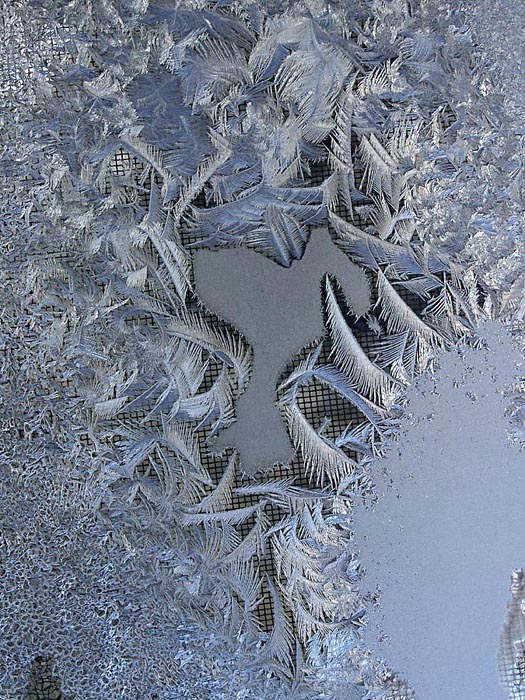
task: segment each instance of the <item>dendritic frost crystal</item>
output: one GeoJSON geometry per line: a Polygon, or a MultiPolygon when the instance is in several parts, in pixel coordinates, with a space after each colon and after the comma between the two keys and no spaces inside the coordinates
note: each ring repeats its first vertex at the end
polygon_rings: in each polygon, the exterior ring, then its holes
{"type": "MultiPolygon", "coordinates": [[[[521,341],[524,319],[522,132],[497,70],[476,43],[467,8],[431,0],[302,0],[298,2],[227,0],[1,0],[0,83],[0,360],[0,696],[8,700],[61,697],[65,700],[231,700],[403,700],[414,697],[408,677],[397,675],[367,645],[363,632],[375,594],[363,594],[353,518],[356,501],[374,496],[377,464],[406,407],[406,390],[419,375],[432,370],[437,352],[479,345],[479,322],[498,318],[521,341]],[[221,287],[230,298],[202,299],[202,278],[220,257],[225,281],[240,279],[234,262],[253,254],[279,283],[264,319],[268,333],[251,332],[241,320],[260,277],[221,287]],[[307,318],[291,343],[285,319],[307,318]],[[311,279],[289,286],[299,269],[314,269],[311,279]]],[[[524,437],[523,383],[516,383],[507,407],[515,442],[524,437]]]]}

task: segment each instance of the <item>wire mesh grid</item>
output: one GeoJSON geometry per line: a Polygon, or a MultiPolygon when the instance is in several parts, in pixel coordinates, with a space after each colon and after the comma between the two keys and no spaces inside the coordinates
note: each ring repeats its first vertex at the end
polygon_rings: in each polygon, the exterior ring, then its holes
{"type": "MultiPolygon", "coordinates": [[[[349,425],[363,423],[364,417],[357,408],[315,380],[299,388],[297,404],[306,419],[316,430],[324,423],[326,436],[334,438],[349,425]]],[[[128,178],[131,183],[139,183],[141,189],[132,193],[140,207],[148,209],[148,181],[141,177],[144,169],[144,164],[134,156],[121,149],[113,155],[110,166],[110,174],[103,189],[107,195],[111,192],[111,177],[128,178]]],[[[270,551],[259,559],[258,566],[261,575],[261,602],[255,613],[262,631],[271,631],[273,623],[273,606],[265,574],[275,581],[276,577],[275,562],[270,551]]],[[[201,461],[214,483],[219,483],[228,462],[228,453],[216,455],[208,443],[209,429],[202,428],[196,431],[201,461]]],[[[33,700],[48,700],[61,698],[57,684],[50,675],[50,663],[39,663],[34,666],[32,688],[28,696],[33,700]]],[[[347,321],[358,341],[365,351],[371,353],[378,338],[363,319],[355,319],[347,307],[343,293],[336,284],[335,294],[347,321]]],[[[298,456],[288,464],[276,464],[266,473],[265,477],[277,479],[293,477],[295,486],[313,489],[315,485],[306,473],[302,459],[298,456]]],[[[221,364],[210,356],[201,386],[202,391],[209,390],[219,375],[221,364]]],[[[286,510],[270,500],[264,508],[264,514],[271,526],[275,525],[287,514],[286,510]]],[[[154,429],[158,424],[157,420],[144,420],[149,408],[146,404],[139,411],[128,414],[127,418],[131,423],[154,429]]],[[[258,499],[255,495],[236,494],[230,507],[237,508],[255,505],[258,499]]],[[[312,184],[323,181],[331,172],[328,163],[318,163],[312,173],[312,184]]],[[[154,315],[146,312],[132,317],[127,322],[150,327],[155,325],[154,315]]],[[[424,305],[420,299],[401,288],[399,292],[416,312],[420,313],[424,305]]],[[[226,328],[227,324],[199,305],[199,311],[208,320],[220,328],[226,328]]],[[[243,538],[255,524],[255,515],[235,527],[243,538]]],[[[283,370],[282,377],[292,371],[309,350],[304,348],[283,370]]],[[[323,363],[331,363],[330,346],[325,340],[322,345],[319,361],[323,363]]],[[[412,698],[402,686],[393,690],[392,700],[412,698]]],[[[365,225],[365,221],[355,211],[351,222],[359,227],[365,225]]],[[[144,292],[158,298],[162,297],[149,282],[144,292]]],[[[350,213],[342,206],[335,211],[341,218],[349,219],[350,213]]],[[[372,305],[377,301],[377,293],[374,284],[370,284],[372,305]]],[[[248,482],[239,473],[234,487],[239,487],[248,482]]],[[[141,476],[152,475],[143,464],[137,471],[141,476]]],[[[152,258],[158,254],[146,243],[145,249],[152,258]]],[[[195,203],[202,206],[203,200],[202,194],[195,203]]],[[[198,303],[196,299],[190,303],[190,308],[198,303]]],[[[84,438],[87,443],[90,439],[85,434],[84,438]]],[[[331,234],[336,237],[330,226],[331,234]]]]}
{"type": "MultiPolygon", "coordinates": [[[[316,429],[328,418],[330,423],[326,434],[334,437],[351,423],[359,424],[364,418],[356,408],[316,380],[298,390],[298,405],[308,422],[316,429]]],[[[149,199],[149,181],[144,176],[145,165],[134,155],[121,148],[112,156],[108,173],[100,189],[106,197],[112,193],[112,178],[125,181],[124,191],[131,202],[147,210],[149,199]]],[[[53,675],[51,660],[37,658],[33,665],[27,700],[62,700],[59,685],[53,675]]],[[[228,454],[215,455],[208,444],[208,430],[201,429],[197,431],[201,461],[214,483],[218,483],[228,463],[228,454]]],[[[312,482],[305,473],[301,458],[296,458],[286,465],[275,464],[265,475],[269,478],[285,478],[294,477],[296,486],[312,488],[312,482]]],[[[336,296],[358,341],[366,352],[371,352],[378,338],[362,319],[357,320],[347,311],[341,291],[336,288],[336,296]]],[[[263,601],[256,611],[262,630],[270,631],[273,623],[273,609],[266,579],[262,576],[263,601]]],[[[314,187],[320,185],[333,172],[327,160],[314,163],[308,185],[314,187]]],[[[14,65],[3,63],[0,67],[3,77],[12,82],[14,90],[20,88],[20,69],[25,70],[21,61],[17,60],[14,65]]],[[[359,228],[368,222],[358,208],[350,213],[340,200],[333,211],[359,228]]],[[[221,365],[210,356],[202,383],[202,391],[210,389],[219,374],[221,365]]],[[[275,562],[270,552],[259,560],[260,571],[275,580],[276,576],[275,562]]],[[[270,501],[265,508],[265,514],[272,525],[278,523],[287,512],[270,501]]],[[[157,425],[156,420],[144,421],[148,406],[128,415],[129,420],[152,428],[157,425]]],[[[154,315],[144,312],[125,321],[148,326],[155,326],[154,315]]],[[[258,499],[254,496],[243,494],[234,496],[232,507],[242,507],[254,504],[258,499]]],[[[418,314],[424,306],[419,298],[403,290],[399,292],[418,314]]],[[[393,691],[392,700],[407,700],[413,697],[403,685],[393,691]]],[[[331,359],[328,342],[323,342],[319,361],[329,363],[331,359]]],[[[252,517],[237,527],[241,536],[246,535],[256,520],[252,517]]],[[[283,369],[283,375],[292,371],[305,354],[305,349],[283,369]]],[[[59,45],[49,41],[49,53],[56,60],[63,52],[59,45]]],[[[357,158],[355,170],[356,188],[360,187],[363,177],[363,170],[357,158]]],[[[193,238],[188,228],[183,227],[181,234],[183,246],[191,243],[193,238]]],[[[205,318],[223,327],[227,326],[211,313],[204,310],[205,318]]],[[[206,199],[202,192],[193,202],[195,206],[206,207],[206,199]]],[[[378,300],[375,286],[371,284],[372,304],[378,300]]],[[[145,291],[155,297],[158,291],[149,285],[145,291]]],[[[238,474],[235,486],[242,486],[246,481],[238,474]]],[[[355,135],[352,144],[354,152],[358,152],[358,143],[355,135]]],[[[156,252],[146,245],[147,254],[154,256],[156,252]]],[[[26,184],[29,189],[35,182],[28,180],[26,184]]],[[[54,312],[54,307],[47,307],[47,311],[54,312]]]]}
{"type": "Polygon", "coordinates": [[[405,681],[397,679],[395,679],[388,684],[388,700],[416,700],[415,692],[411,689],[405,681]]]}
{"type": "Polygon", "coordinates": [[[30,675],[29,685],[27,693],[27,700],[66,700],[60,689],[60,684],[53,671],[53,664],[52,660],[44,657],[36,657],[33,662],[30,675]]]}
{"type": "MultiPolygon", "coordinates": [[[[22,100],[30,99],[34,94],[34,78],[38,75],[43,78],[49,73],[50,67],[65,62],[71,63],[71,56],[65,49],[63,41],[57,28],[48,22],[38,21],[29,26],[18,14],[21,4],[19,0],[11,0],[11,2],[2,2],[0,16],[0,33],[7,40],[0,42],[0,74],[2,78],[2,95],[8,98],[8,105],[13,100],[15,104],[22,100]]],[[[56,86],[51,89],[56,94],[56,86]]]]}
{"type": "Polygon", "coordinates": [[[500,637],[500,645],[498,657],[498,666],[500,681],[509,693],[509,700],[525,700],[525,583],[523,570],[515,570],[511,577],[511,598],[507,606],[507,612],[500,637]]]}

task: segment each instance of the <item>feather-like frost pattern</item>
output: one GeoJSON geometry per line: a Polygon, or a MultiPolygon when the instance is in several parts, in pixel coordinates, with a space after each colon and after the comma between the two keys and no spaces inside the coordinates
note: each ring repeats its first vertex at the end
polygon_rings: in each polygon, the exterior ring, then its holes
{"type": "Polygon", "coordinates": [[[381,303],[381,309],[379,315],[381,319],[385,320],[389,332],[395,334],[403,331],[410,330],[415,336],[420,338],[432,347],[437,347],[443,345],[444,341],[443,337],[435,330],[426,324],[410,307],[402,298],[381,270],[377,271],[377,280],[379,296],[381,303]]]}
{"type": "Polygon", "coordinates": [[[356,462],[348,457],[345,453],[332,442],[318,433],[308,422],[297,406],[292,405],[284,407],[292,440],[296,449],[300,449],[308,474],[321,486],[328,482],[333,485],[344,476],[354,472],[357,467],[356,462]]]}
{"type": "Polygon", "coordinates": [[[349,383],[360,393],[380,404],[387,404],[387,397],[392,391],[392,382],[386,373],[375,365],[368,357],[356,339],[346,320],[335,295],[334,290],[329,278],[325,278],[327,326],[332,343],[332,356],[335,363],[347,377],[349,383]]]}
{"type": "Polygon", "coordinates": [[[235,369],[238,381],[239,392],[244,389],[250,373],[250,352],[243,340],[226,329],[214,327],[201,315],[194,312],[185,311],[179,314],[177,318],[166,325],[166,332],[177,337],[198,345],[215,355],[229,366],[235,369]]]}
{"type": "Polygon", "coordinates": [[[9,338],[2,360],[4,421],[0,486],[9,575],[0,580],[2,633],[8,644],[0,665],[0,695],[23,697],[35,647],[31,630],[38,629],[62,681],[63,696],[92,699],[202,697],[226,693],[252,700],[269,700],[353,694],[382,697],[393,693],[384,667],[355,642],[354,631],[363,625],[365,604],[355,588],[360,568],[352,546],[351,500],[373,492],[373,461],[396,430],[405,386],[426,369],[436,350],[464,338],[476,344],[476,324],[485,316],[523,317],[519,152],[505,140],[501,97],[463,29],[444,30],[447,19],[416,12],[404,2],[262,3],[143,0],[57,3],[40,0],[30,3],[3,3],[2,81],[0,99],[5,114],[0,151],[0,177],[8,189],[0,204],[2,301],[1,338],[9,338]],[[251,482],[240,472],[237,456],[211,454],[212,439],[233,421],[238,396],[250,380],[251,352],[240,335],[201,309],[191,282],[191,246],[248,246],[287,268],[304,255],[311,225],[331,224],[342,250],[377,282],[377,307],[351,327],[330,278],[325,284],[326,338],[305,360],[294,360],[277,393],[297,453],[291,463],[251,482]],[[323,414],[322,394],[352,413],[345,423],[323,414]],[[361,340],[371,332],[378,338],[371,348],[361,340]]]}

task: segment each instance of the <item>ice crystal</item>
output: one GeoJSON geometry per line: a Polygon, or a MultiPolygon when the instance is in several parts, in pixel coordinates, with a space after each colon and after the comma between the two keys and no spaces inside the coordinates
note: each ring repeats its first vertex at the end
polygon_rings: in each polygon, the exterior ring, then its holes
{"type": "MultiPolygon", "coordinates": [[[[358,593],[359,561],[352,546],[352,500],[373,490],[373,461],[396,428],[408,385],[431,365],[438,349],[476,340],[479,320],[496,314],[523,324],[520,157],[483,57],[460,19],[434,4],[387,0],[277,2],[126,0],[2,1],[0,154],[2,281],[2,587],[0,693],[7,699],[24,698],[36,668],[49,668],[56,687],[73,700],[127,698],[367,698],[410,697],[410,690],[369,654],[359,638],[367,602],[358,593]],[[194,289],[192,250],[244,245],[287,267],[303,255],[311,226],[329,226],[335,245],[368,275],[374,306],[358,318],[350,314],[340,289],[329,278],[323,279],[324,338],[294,358],[274,389],[294,447],[294,458],[258,479],[247,479],[240,455],[212,456],[209,441],[234,421],[239,398],[250,381],[253,349],[239,331],[204,310],[194,289]],[[495,264],[485,237],[495,230],[501,262],[495,264]],[[344,416],[325,415],[321,395],[344,416]]],[[[518,391],[513,414],[517,432],[521,419],[518,391]]]]}

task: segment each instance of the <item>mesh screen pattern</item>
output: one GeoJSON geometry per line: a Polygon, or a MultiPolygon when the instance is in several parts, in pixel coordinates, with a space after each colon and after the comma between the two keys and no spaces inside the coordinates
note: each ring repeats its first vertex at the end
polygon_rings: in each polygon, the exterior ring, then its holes
{"type": "MultiPolygon", "coordinates": [[[[307,421],[317,430],[327,418],[330,423],[326,433],[330,437],[335,437],[350,424],[358,425],[365,418],[356,407],[316,380],[300,388],[298,395],[298,404],[307,421]]],[[[111,160],[111,176],[106,182],[105,189],[108,195],[111,191],[111,177],[124,178],[130,183],[130,201],[135,200],[142,208],[147,208],[149,197],[148,187],[149,181],[142,178],[143,164],[130,154],[120,149],[111,160]]],[[[32,683],[27,700],[55,700],[62,699],[59,686],[52,673],[52,664],[50,660],[39,659],[34,662],[32,683]]],[[[262,601],[255,612],[262,631],[271,631],[274,621],[272,603],[264,573],[275,580],[276,574],[275,562],[270,550],[258,561],[259,571],[263,574],[261,593],[262,601]]],[[[215,455],[206,444],[208,430],[201,429],[197,431],[201,461],[215,483],[219,482],[224,473],[229,455],[215,455]]],[[[275,465],[265,476],[272,479],[293,478],[294,486],[315,490],[316,485],[305,472],[302,460],[297,456],[289,465],[275,465]]],[[[347,321],[360,345],[367,352],[371,354],[379,338],[362,319],[356,321],[349,312],[345,311],[347,321]]],[[[219,375],[220,364],[211,357],[203,379],[201,391],[209,390],[219,375]]],[[[274,503],[267,503],[264,513],[270,526],[277,525],[287,512],[274,503]]],[[[141,410],[127,414],[127,421],[152,428],[157,425],[156,420],[145,420],[149,407],[143,406],[141,410]]],[[[413,696],[405,684],[400,681],[393,681],[392,700],[410,700],[413,696]]],[[[328,164],[320,162],[312,173],[311,185],[324,181],[330,172],[328,164]]],[[[258,499],[254,496],[240,494],[234,497],[231,508],[240,508],[255,505],[258,499]]],[[[400,293],[416,312],[420,313],[425,304],[415,295],[401,288],[400,293]]],[[[129,323],[155,328],[154,315],[143,314],[130,319],[129,323]]],[[[282,376],[288,375],[307,354],[306,348],[283,369],[282,376]]],[[[236,527],[242,537],[246,536],[256,522],[253,516],[236,527]]],[[[331,361],[330,344],[324,340],[319,358],[323,364],[331,361]]],[[[345,208],[341,207],[336,212],[356,224],[364,225],[364,221],[355,216],[351,220],[345,208]]],[[[205,317],[220,328],[227,328],[226,324],[205,310],[205,317]]],[[[139,465],[136,472],[143,477],[155,476],[146,465],[139,465]]],[[[346,310],[345,298],[336,286],[336,296],[342,309],[346,310]]],[[[377,290],[371,283],[372,304],[377,303],[377,290]]],[[[234,487],[241,487],[246,483],[239,474],[234,487]]],[[[358,614],[354,623],[357,629],[364,623],[358,614]]],[[[191,239],[186,238],[183,229],[182,242],[191,243],[191,239]]],[[[150,288],[148,293],[155,295],[157,290],[150,288]]],[[[202,196],[195,203],[202,206],[202,196]]],[[[149,248],[148,253],[153,256],[156,252],[149,248]]],[[[90,442],[86,434],[85,441],[90,442]]]]}
{"type": "MultiPolygon", "coordinates": [[[[102,216],[115,203],[123,205],[138,218],[148,211],[152,193],[159,184],[151,168],[129,148],[121,147],[107,156],[110,168],[101,168],[104,175],[97,177],[91,163],[84,164],[85,183],[104,196],[99,212],[102,216]]],[[[356,406],[315,378],[297,390],[297,407],[307,423],[317,432],[323,425],[326,438],[333,441],[347,428],[363,425],[367,418],[356,406]]],[[[145,309],[126,316],[123,324],[139,338],[160,336],[157,319],[162,313],[163,296],[167,295],[176,300],[177,292],[169,278],[148,278],[141,292],[145,309]],[[146,301],[155,310],[148,313],[146,301]]],[[[261,579],[260,601],[254,613],[261,632],[271,632],[274,624],[274,609],[269,582],[285,578],[278,570],[275,549],[269,547],[256,558],[261,579]]],[[[293,488],[308,490],[308,498],[323,501],[322,485],[306,467],[304,457],[299,451],[289,464],[277,464],[264,474],[264,480],[293,480],[293,488]]],[[[36,657],[33,662],[27,700],[71,700],[62,696],[52,658],[36,657]]],[[[378,341],[382,339],[381,323],[374,327],[365,318],[355,319],[347,309],[344,297],[336,286],[335,296],[347,326],[366,355],[373,359],[377,353],[378,341]]],[[[208,443],[210,428],[196,420],[190,425],[197,439],[200,461],[213,483],[218,484],[226,472],[231,454],[215,454],[208,443]]],[[[6,87],[13,92],[23,89],[35,63],[34,57],[26,61],[27,45],[18,56],[0,51],[1,66],[6,87]]],[[[264,517],[267,528],[277,526],[288,516],[294,516],[293,505],[268,498],[262,514],[254,515],[233,526],[242,539],[257,525],[257,517],[264,517]]],[[[153,394],[139,403],[139,407],[126,413],[126,422],[129,428],[156,431],[163,420],[156,411],[158,395],[153,394]]],[[[343,220],[362,230],[371,230],[370,201],[351,213],[339,198],[331,211],[343,220]]],[[[235,510],[255,506],[260,500],[260,495],[240,490],[254,482],[236,472],[230,509],[235,510]]],[[[204,354],[206,369],[200,382],[199,394],[211,391],[218,379],[224,366],[213,353],[204,354]]],[[[513,675],[513,684],[524,663],[514,641],[515,631],[512,627],[512,650],[505,641],[501,673],[513,675]],[[513,658],[511,672],[507,660],[513,658]]],[[[400,285],[396,287],[400,299],[420,319],[432,295],[418,296],[400,285]]],[[[328,159],[319,158],[311,164],[311,172],[304,185],[315,187],[324,183],[333,171],[328,159]]],[[[67,55],[58,41],[51,37],[42,37],[40,62],[44,69],[51,56],[56,63],[67,55]]],[[[199,311],[202,319],[220,332],[235,332],[227,324],[199,306],[198,299],[189,295],[188,310],[199,311]]],[[[119,449],[119,439],[107,437],[116,423],[113,417],[102,414],[98,421],[100,444],[106,440],[108,449],[119,449]]],[[[388,700],[412,700],[415,696],[405,682],[396,678],[390,678],[388,700]]],[[[357,190],[368,190],[370,173],[356,154],[354,173],[357,190]]],[[[159,479],[151,459],[136,463],[134,476],[145,481],[159,479]]],[[[182,245],[188,253],[194,243],[199,243],[198,235],[183,218],[180,235],[182,245]]],[[[75,255],[63,250],[40,264],[51,268],[61,262],[75,267],[75,255]]],[[[144,262],[154,261],[153,267],[162,268],[162,257],[149,241],[141,247],[144,262]]],[[[334,359],[327,333],[322,342],[318,358],[320,364],[328,366],[334,359]]],[[[357,600],[349,614],[350,624],[356,628],[363,626],[362,600],[357,600]]],[[[283,378],[292,373],[314,348],[308,347],[291,360],[282,373],[283,378]]],[[[190,202],[194,207],[204,209],[210,206],[210,191],[205,188],[190,202]]],[[[59,322],[63,312],[58,294],[55,304],[41,307],[59,322]]],[[[105,292],[107,280],[93,273],[93,295],[105,292]]],[[[368,269],[373,307],[380,301],[373,274],[368,269]]],[[[86,355],[96,362],[97,347],[90,345],[90,338],[84,338],[86,355]]],[[[454,112],[445,110],[441,114],[444,129],[454,121],[454,112]]],[[[76,397],[82,401],[92,390],[88,380],[76,397]]],[[[93,436],[87,428],[81,435],[87,449],[92,445],[93,436]]],[[[360,137],[353,131],[352,149],[357,155],[360,147],[360,137]]],[[[341,452],[351,460],[357,460],[359,454],[345,447],[341,452]]],[[[301,633],[293,617],[291,621],[293,635],[299,640],[301,633]]],[[[41,213],[32,212],[31,224],[41,225],[41,213]]],[[[36,179],[29,175],[26,184],[28,191],[36,185],[36,179]]],[[[2,19],[5,28],[14,33],[7,14],[2,19]]],[[[140,509],[140,499],[137,494],[130,504],[140,509]]],[[[71,382],[66,386],[70,393],[80,386],[71,382]]],[[[24,28],[19,26],[20,44],[23,48],[24,28]]],[[[408,122],[415,122],[415,117],[405,116],[408,122]]],[[[336,242],[336,230],[329,228],[336,242]]],[[[390,137],[386,126],[385,139],[390,137]]],[[[111,394],[108,401],[118,398],[111,394]]],[[[65,332],[71,331],[70,323],[65,332]]]]}
{"type": "MultiPolygon", "coordinates": [[[[330,437],[335,437],[350,424],[358,425],[365,418],[356,407],[343,399],[316,380],[300,388],[298,395],[298,406],[308,422],[317,430],[327,418],[330,423],[326,433],[330,437]]],[[[111,178],[122,178],[130,183],[128,189],[130,200],[147,209],[149,198],[149,180],[142,177],[143,165],[137,158],[121,149],[112,158],[109,178],[104,186],[107,194],[111,194],[111,178]]],[[[52,660],[36,659],[33,665],[31,686],[28,692],[28,700],[63,700],[59,685],[52,673],[52,660]]],[[[216,456],[207,446],[207,429],[197,430],[201,462],[215,483],[219,482],[224,473],[229,455],[216,456]]],[[[317,485],[305,473],[303,461],[298,457],[287,465],[276,465],[266,474],[266,478],[279,479],[293,477],[294,486],[315,490],[317,485]]],[[[378,340],[377,336],[362,319],[356,320],[346,311],[346,320],[364,351],[372,355],[378,340]]],[[[262,601],[255,612],[262,631],[271,631],[274,620],[272,603],[265,577],[263,575],[261,593],[262,601]]],[[[219,375],[220,364],[211,357],[202,382],[202,391],[209,390],[219,375]]],[[[127,421],[153,429],[157,424],[156,420],[145,420],[149,408],[144,405],[141,410],[127,414],[127,421]]],[[[277,574],[273,554],[269,551],[258,561],[259,571],[275,579],[277,574]]],[[[395,679],[392,683],[392,700],[411,700],[414,696],[404,682],[395,679]]],[[[264,510],[270,526],[278,524],[287,512],[274,503],[268,503],[264,510]]],[[[401,288],[400,294],[416,313],[420,314],[426,304],[420,298],[401,288]]],[[[312,174],[310,185],[320,183],[331,173],[327,163],[318,163],[312,174]]],[[[258,497],[242,494],[234,497],[231,508],[241,508],[256,504],[258,497]]],[[[132,318],[129,323],[155,328],[154,315],[142,314],[132,318]]],[[[365,221],[355,214],[352,218],[341,204],[336,210],[337,214],[356,225],[365,225],[365,221]]],[[[287,376],[307,354],[306,348],[284,368],[281,376],[287,376]]],[[[237,526],[240,536],[246,536],[256,522],[253,516],[237,526]]],[[[324,340],[319,358],[320,362],[329,363],[331,359],[329,342],[324,340]]],[[[203,316],[220,328],[226,328],[227,324],[205,311],[203,316]]],[[[136,472],[143,477],[153,477],[153,472],[144,465],[139,465],[136,472]]],[[[344,296],[336,287],[336,296],[343,310],[346,308],[344,296]]],[[[377,290],[371,283],[372,304],[377,303],[377,290]]],[[[188,245],[193,241],[182,230],[182,242],[188,245]]],[[[235,484],[236,489],[246,483],[239,474],[235,484]]],[[[354,623],[357,629],[363,625],[361,616],[357,615],[354,623]]],[[[201,195],[194,204],[202,207],[203,199],[201,195]]],[[[147,290],[153,297],[158,293],[153,287],[147,290]]],[[[155,251],[147,247],[149,255],[155,255],[155,251]]],[[[359,178],[362,174],[358,169],[355,174],[359,178]]],[[[67,253],[60,256],[67,259],[67,253]]],[[[85,441],[90,442],[86,434],[85,441]]]]}
{"type": "Polygon", "coordinates": [[[515,570],[511,578],[511,599],[507,606],[507,612],[500,639],[500,645],[498,661],[498,665],[501,682],[509,694],[509,700],[523,700],[525,694],[525,583],[523,570],[515,570]]]}
{"type": "Polygon", "coordinates": [[[52,660],[39,657],[34,660],[32,667],[30,683],[27,695],[27,700],[66,700],[61,692],[59,683],[54,675],[52,665],[52,660]]]}

